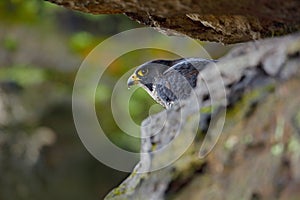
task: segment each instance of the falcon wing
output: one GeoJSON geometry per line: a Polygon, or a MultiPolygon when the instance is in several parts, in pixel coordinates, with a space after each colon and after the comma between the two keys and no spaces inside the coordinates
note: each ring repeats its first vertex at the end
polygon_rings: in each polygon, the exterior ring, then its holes
{"type": "Polygon", "coordinates": [[[184,60],[186,59],[184,58],[179,58],[181,59],[171,60],[163,60],[161,59],[149,61],[148,63],[158,64],[166,66],[171,67],[177,64],[178,63],[183,61],[184,60]]]}
{"type": "Polygon", "coordinates": [[[186,79],[192,87],[195,87],[197,83],[197,77],[200,71],[203,70],[206,65],[213,62],[217,62],[216,60],[212,60],[197,58],[190,58],[186,59],[183,59],[179,62],[178,62],[163,73],[164,76],[169,77],[176,77],[176,73],[178,77],[178,73],[186,79]]]}
{"type": "Polygon", "coordinates": [[[173,70],[175,70],[181,73],[186,73],[190,72],[192,68],[196,69],[198,72],[202,70],[207,64],[211,63],[215,63],[217,62],[216,60],[212,60],[199,58],[189,58],[185,59],[181,59],[175,60],[175,61],[173,66],[169,66],[171,67],[163,73],[166,74],[173,70]]]}

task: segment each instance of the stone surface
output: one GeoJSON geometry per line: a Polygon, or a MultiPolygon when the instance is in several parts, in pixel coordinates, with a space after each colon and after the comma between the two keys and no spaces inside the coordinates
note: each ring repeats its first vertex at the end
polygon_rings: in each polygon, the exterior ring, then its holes
{"type": "Polygon", "coordinates": [[[207,41],[216,41],[224,43],[235,43],[288,34],[300,30],[300,2],[296,0],[251,1],[251,0],[232,1],[228,0],[221,0],[217,1],[211,0],[196,1],[190,0],[166,0],[162,1],[154,0],[130,0],[126,1],[120,0],[48,0],[49,1],[72,9],[95,14],[110,14],[123,13],[133,19],[145,25],[154,27],[166,34],[171,35],[184,34],[196,39],[207,41]]]}
{"type": "Polygon", "coordinates": [[[281,197],[286,200],[287,192],[295,187],[300,180],[298,170],[300,166],[299,112],[300,98],[299,94],[300,44],[300,34],[266,40],[259,43],[248,43],[234,49],[227,55],[221,59],[216,68],[212,65],[207,67],[200,75],[206,79],[199,82],[196,89],[197,99],[202,102],[200,110],[205,106],[211,106],[216,108],[212,114],[213,122],[203,141],[200,133],[189,147],[179,159],[163,168],[156,170],[158,166],[162,166],[183,147],[187,146],[189,139],[194,137],[198,126],[199,114],[199,107],[195,106],[194,99],[189,99],[180,105],[144,120],[141,131],[142,139],[141,160],[130,177],[108,195],[105,199],[251,199],[275,199],[281,197]],[[225,125],[220,136],[215,133],[225,108],[227,108],[225,125]],[[225,91],[220,86],[218,74],[220,74],[224,83],[225,91]],[[211,152],[199,160],[199,148],[201,153],[211,152]],[[206,83],[210,88],[210,92],[205,88],[206,83]],[[224,101],[222,91],[227,95],[224,101]],[[164,126],[156,133],[161,124],[164,126]],[[210,101],[214,96],[215,102],[210,101]]]}

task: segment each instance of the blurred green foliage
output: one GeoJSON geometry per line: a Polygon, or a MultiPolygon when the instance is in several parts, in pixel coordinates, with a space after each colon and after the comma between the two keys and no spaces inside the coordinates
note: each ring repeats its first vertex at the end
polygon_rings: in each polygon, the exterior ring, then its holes
{"type": "Polygon", "coordinates": [[[8,51],[13,52],[17,50],[18,46],[18,42],[13,38],[8,35],[7,37],[3,38],[3,47],[8,51]]]}
{"type": "Polygon", "coordinates": [[[87,51],[87,52],[97,44],[96,42],[97,42],[94,36],[91,34],[87,32],[78,32],[71,36],[69,43],[71,50],[72,50],[77,53],[82,53],[87,51]]]}
{"type": "MultiPolygon", "coordinates": [[[[103,196],[126,176],[126,173],[119,172],[104,166],[91,156],[80,141],[77,135],[72,118],[71,99],[73,84],[77,71],[83,58],[101,41],[117,32],[139,26],[122,15],[112,16],[105,15],[97,16],[71,11],[44,1],[36,0],[0,0],[0,175],[0,199],[77,199],[95,199],[103,196]],[[35,129],[41,127],[48,127],[55,133],[56,142],[50,146],[38,149],[39,157],[34,165],[27,165],[28,161],[24,155],[34,147],[35,129]],[[22,159],[15,152],[16,147],[21,151],[22,159]],[[20,86],[21,90],[9,91],[15,86],[20,86]],[[3,92],[8,92],[6,97],[3,92]]],[[[95,95],[97,113],[100,113],[99,120],[107,131],[108,136],[120,147],[138,152],[140,140],[130,137],[117,127],[111,114],[110,105],[110,100],[113,89],[113,84],[124,72],[133,67],[133,62],[118,61],[107,69],[95,95]]],[[[137,120],[144,110],[142,106],[138,106],[139,111],[133,109],[132,114],[137,120]]],[[[136,95],[144,101],[152,102],[145,93],[136,95]]],[[[134,60],[133,54],[128,59],[134,60]]],[[[135,98],[134,102],[139,102],[135,98]]]]}
{"type": "Polygon", "coordinates": [[[1,21],[8,22],[27,23],[25,24],[30,23],[37,22],[41,13],[44,4],[43,1],[37,0],[26,0],[28,1],[20,0],[3,0],[1,1],[0,2],[0,11],[1,9],[0,15],[1,21]]]}
{"type": "Polygon", "coordinates": [[[39,84],[46,80],[46,71],[40,68],[35,67],[31,66],[12,66],[8,68],[2,68],[0,71],[0,80],[5,80],[17,82],[19,84],[25,87],[34,84],[39,84]]]}

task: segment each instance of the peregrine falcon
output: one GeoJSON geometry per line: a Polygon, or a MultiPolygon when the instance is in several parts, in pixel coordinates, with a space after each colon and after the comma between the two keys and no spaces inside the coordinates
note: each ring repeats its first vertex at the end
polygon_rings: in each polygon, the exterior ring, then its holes
{"type": "Polygon", "coordinates": [[[213,60],[198,58],[181,58],[183,59],[169,60],[155,60],[147,62],[139,66],[130,77],[127,83],[128,87],[131,87],[133,85],[138,85],[145,89],[153,99],[167,109],[171,107],[180,100],[185,99],[190,96],[191,92],[196,86],[197,82],[197,78],[200,71],[204,69],[207,64],[218,62],[213,60]]]}

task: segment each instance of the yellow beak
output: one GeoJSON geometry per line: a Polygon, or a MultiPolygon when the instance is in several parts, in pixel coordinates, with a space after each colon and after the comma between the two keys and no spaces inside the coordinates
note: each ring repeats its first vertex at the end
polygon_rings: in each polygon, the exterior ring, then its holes
{"type": "Polygon", "coordinates": [[[128,79],[127,84],[129,88],[134,85],[138,84],[140,80],[136,75],[137,74],[134,74],[128,79]]]}

